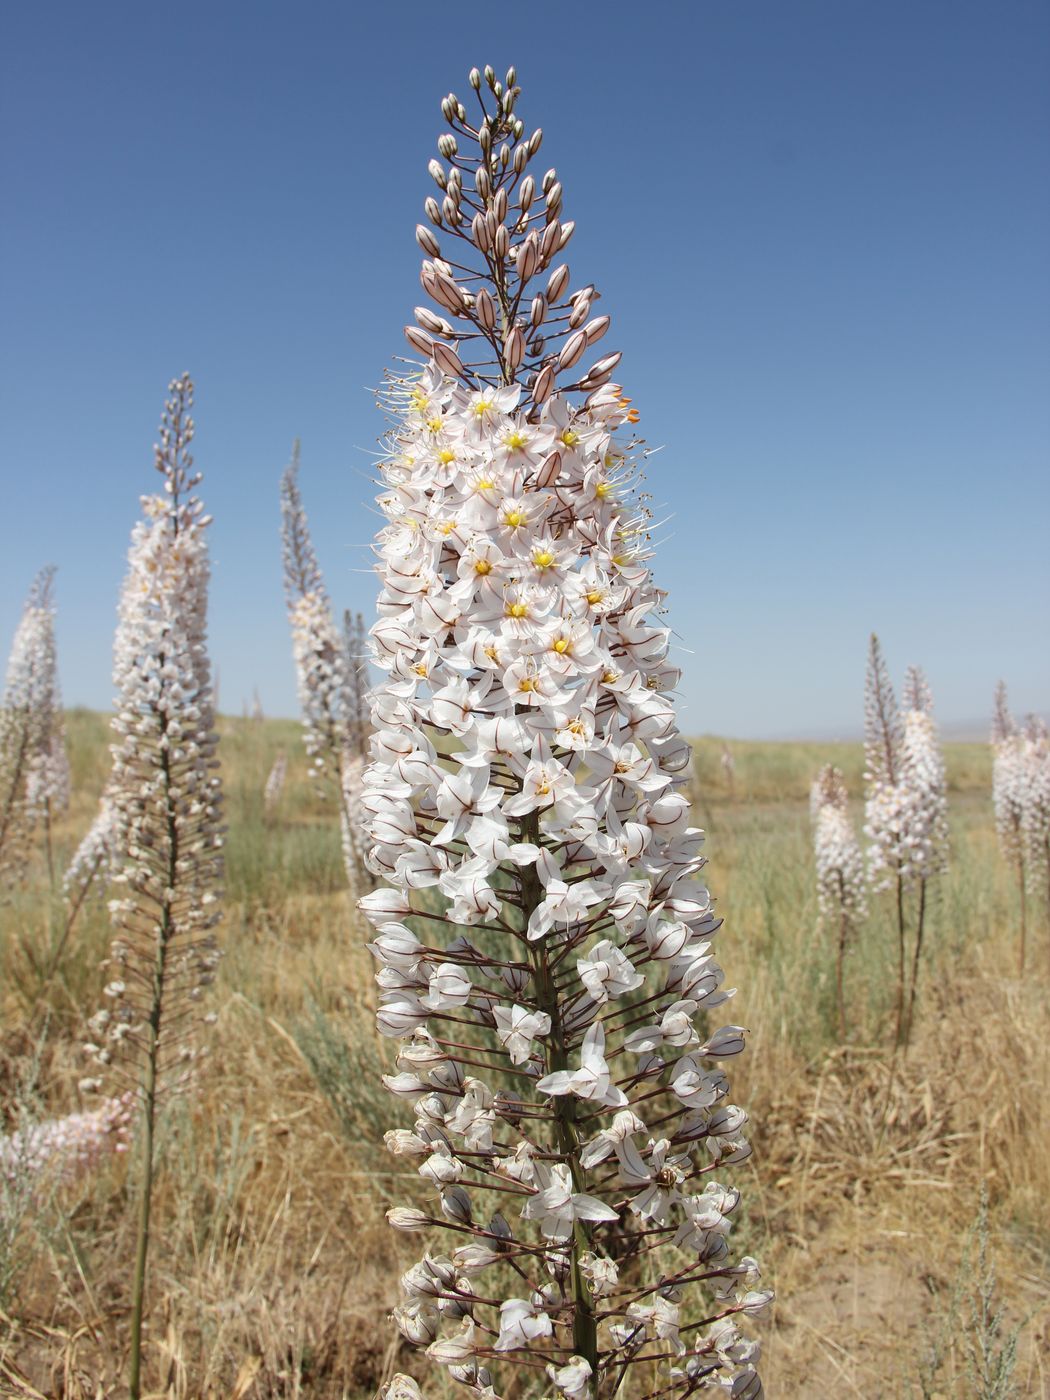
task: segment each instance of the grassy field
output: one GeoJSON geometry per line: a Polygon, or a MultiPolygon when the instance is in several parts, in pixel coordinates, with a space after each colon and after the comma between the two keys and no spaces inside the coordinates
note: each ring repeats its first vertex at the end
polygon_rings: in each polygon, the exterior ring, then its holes
{"type": "MultiPolygon", "coordinates": [[[[749,1054],[731,1064],[735,1100],[751,1110],[754,1157],[734,1172],[745,1199],[741,1245],[760,1258],[780,1298],[764,1334],[764,1379],[770,1397],[1050,1395],[1050,1036],[1047,909],[1032,906],[1027,977],[1017,976],[1017,892],[997,853],[990,803],[990,757],[984,745],[948,746],[952,868],[936,887],[913,1046],[905,1059],[888,1055],[895,993],[892,912],[878,902],[846,969],[850,1030],[845,1046],[834,1038],[834,950],[818,925],[807,805],[809,784],[821,762],[836,761],[860,795],[860,746],[734,743],[731,789],[714,739],[696,744],[697,821],[708,831],[709,880],[728,922],[719,940],[730,985],[741,986],[730,1018],[752,1028],[749,1054]],[[989,1339],[1000,1347],[1020,1327],[1012,1393],[973,1384],[967,1357],[989,1339]],[[998,1342],[980,1289],[982,1232],[1004,1312],[998,1342]],[[975,1230],[983,1183],[989,1199],[987,1230],[975,1230]]],[[[424,1373],[386,1321],[401,1267],[419,1254],[386,1228],[384,1209],[419,1199],[420,1180],[382,1149],[382,1132],[401,1120],[378,1081],[386,1053],[374,1037],[372,964],[345,887],[335,815],[310,788],[296,723],[225,719],[221,744],[229,826],[224,958],[213,1004],[219,1017],[195,1095],[172,1104],[163,1119],[153,1250],[147,1379],[154,1394],[176,1397],[366,1397],[397,1368],[424,1373]],[[262,787],[277,752],[288,754],[288,778],[275,819],[264,820],[262,787]]],[[[86,1179],[37,1195],[0,1185],[0,1395],[94,1397],[118,1394],[127,1334],[134,1190],[121,1157],[86,1179]]],[[[0,910],[0,1088],[4,1130],[76,1108],[83,1023],[97,1005],[110,927],[101,901],[87,906],[49,984],[40,975],[62,930],[62,902],[49,896],[42,851],[29,887],[0,910]]],[[[68,715],[75,802],[55,832],[55,867],[61,870],[91,820],[108,771],[106,718],[79,711],[68,715]]],[[[428,1396],[445,1395],[436,1373],[425,1383],[428,1396]]]]}

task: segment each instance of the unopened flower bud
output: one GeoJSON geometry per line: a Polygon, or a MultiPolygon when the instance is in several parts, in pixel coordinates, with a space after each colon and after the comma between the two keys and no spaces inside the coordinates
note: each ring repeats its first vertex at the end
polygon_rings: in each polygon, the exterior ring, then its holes
{"type": "Polygon", "coordinates": [[[392,1228],[405,1232],[419,1232],[427,1229],[431,1222],[431,1218],[423,1211],[416,1209],[401,1207],[396,1207],[388,1210],[385,1217],[392,1228]]]}
{"type": "Polygon", "coordinates": [[[440,255],[440,246],[429,228],[424,225],[417,225],[416,232],[416,240],[419,246],[431,257],[436,257],[440,255]]]}
{"type": "Polygon", "coordinates": [[[472,1210],[469,1195],[463,1187],[456,1185],[443,1188],[441,1195],[441,1207],[444,1214],[455,1223],[470,1224],[472,1219],[472,1210]]]}
{"type": "Polygon", "coordinates": [[[570,270],[567,264],[562,264],[551,273],[546,290],[547,303],[552,305],[558,302],[569,282],[570,270]]]}

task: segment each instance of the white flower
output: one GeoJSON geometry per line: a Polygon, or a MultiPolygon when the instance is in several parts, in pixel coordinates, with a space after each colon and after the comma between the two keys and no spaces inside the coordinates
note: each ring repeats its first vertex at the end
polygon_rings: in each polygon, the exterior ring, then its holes
{"type": "Polygon", "coordinates": [[[588,1029],[582,1044],[579,1071],[556,1071],[541,1078],[536,1085],[538,1091],[553,1096],[570,1094],[580,1099],[589,1100],[606,1107],[624,1107],[628,1101],[624,1092],[612,1084],[608,1065],[604,1057],[605,1035],[601,1022],[596,1022],[588,1029]]]}
{"type": "Polygon", "coordinates": [[[602,1003],[635,989],[644,983],[644,976],[637,971],[626,955],[606,939],[597,943],[588,955],[577,960],[577,967],[581,980],[596,1002],[602,1003]]]}
{"type": "Polygon", "coordinates": [[[556,1389],[572,1400],[587,1396],[593,1372],[590,1364],[585,1358],[573,1355],[565,1365],[558,1367],[548,1364],[545,1371],[556,1389]]]}
{"type": "Polygon", "coordinates": [[[529,1012],[524,1008],[515,1005],[510,1007],[498,1006],[493,1008],[497,1036],[504,1048],[508,1050],[512,1063],[521,1065],[530,1057],[532,1037],[548,1035],[551,1025],[551,1019],[548,1013],[529,1012]]]}
{"type": "Polygon", "coordinates": [[[535,1339],[553,1336],[552,1320],[540,1304],[513,1297],[503,1302],[500,1308],[500,1324],[499,1335],[494,1347],[498,1352],[527,1347],[535,1339]]]}
{"type": "Polygon", "coordinates": [[[523,1218],[538,1220],[543,1237],[552,1240],[566,1240],[572,1232],[573,1223],[577,1220],[596,1222],[617,1220],[617,1213],[596,1198],[585,1193],[574,1193],[569,1167],[558,1164],[551,1167],[537,1163],[536,1172],[541,1187],[522,1210],[523,1218]]]}

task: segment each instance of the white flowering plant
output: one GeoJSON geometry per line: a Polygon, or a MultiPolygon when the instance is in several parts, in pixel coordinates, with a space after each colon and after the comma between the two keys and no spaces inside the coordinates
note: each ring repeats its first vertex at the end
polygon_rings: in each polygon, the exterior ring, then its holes
{"type": "Polygon", "coordinates": [[[299,486],[300,453],[298,440],[280,486],[285,593],[291,630],[305,745],[321,790],[334,786],[339,805],[341,839],[348,884],[356,895],[374,883],[364,861],[363,838],[365,814],[361,805],[364,738],[360,673],[351,649],[362,636],[352,619],[341,633],[335,622],[330,600],[313,544],[299,486]]]}
{"type": "Polygon", "coordinates": [[[382,467],[379,618],[372,630],[372,740],[365,784],[370,867],[384,882],[359,902],[374,930],[381,1034],[401,1042],[389,1090],[414,1110],[415,1126],[388,1134],[390,1151],[415,1160],[435,1207],[392,1209],[393,1226],[447,1237],[403,1275],[399,1330],[477,1395],[490,1396],[509,1362],[565,1396],[760,1394],[756,1345],[737,1325],[769,1304],[752,1258],[732,1259],[728,1240],[740,1194],[715,1176],[750,1155],[743,1111],[729,1103],[724,1061],[744,1049],[745,1031],[716,1019],[731,996],[711,948],[721,923],[702,879],[701,839],[683,792],[692,757],[676,725],[663,595],[650,577],[650,515],[638,481],[644,446],[631,430],[639,416],[613,378],[620,354],[591,355],[609,327],[593,285],[573,289],[561,255],[572,235],[556,173],[530,173],[543,133],[524,134],[514,70],[502,81],[489,69],[471,72],[472,113],[451,93],[441,104],[448,126],[429,169],[438,188],[418,229],[424,290],[439,309],[420,307],[406,337],[425,363],[390,380],[386,400],[395,417],[382,467]]]}
{"type": "Polygon", "coordinates": [[[115,927],[104,1006],[89,1022],[93,1038],[85,1047],[100,1069],[80,1082],[83,1090],[98,1089],[106,1072],[129,1078],[138,1103],[141,1150],[140,1210],[135,1259],[129,1385],[133,1400],[140,1394],[140,1361],[152,1185],[155,1118],[163,1098],[188,1086],[199,1048],[200,1004],[220,959],[214,930],[220,918],[223,830],[206,625],[209,564],[207,529],[211,521],[195,491],[202,478],[193,468],[193,382],[185,374],[170,384],[154,459],[164,490],[142,498],[143,518],[133,529],[114,647],[114,680],[117,691],[110,798],[122,895],[109,904],[115,927]]]}
{"type": "Polygon", "coordinates": [[[879,641],[873,633],[869,644],[865,712],[865,832],[869,839],[869,868],[874,889],[895,891],[898,941],[898,963],[895,1046],[908,1047],[928,913],[928,884],[948,866],[948,839],[946,777],[929,686],[920,667],[910,667],[906,675],[903,715],[898,707],[879,641]],[[915,892],[914,930],[909,936],[906,897],[907,891],[915,892]]]}
{"type": "Polygon", "coordinates": [[[40,821],[44,821],[49,865],[51,860],[50,829],[51,817],[69,805],[69,771],[63,730],[54,624],[54,567],[48,565],[33,580],[12,644],[0,706],[0,873],[3,888],[10,889],[24,878],[33,834],[40,821]]]}
{"type": "Polygon", "coordinates": [[[1019,907],[1019,972],[1025,972],[1029,888],[1041,889],[1050,914],[1050,741],[1044,719],[1031,714],[1021,727],[1010,713],[1006,685],[1001,680],[996,690],[992,731],[993,771],[993,803],[1001,853],[1017,878],[1019,907]]]}
{"type": "Polygon", "coordinates": [[[830,763],[822,768],[811,789],[811,806],[819,908],[822,919],[836,934],[836,1009],[839,1040],[845,1040],[847,1027],[844,977],[846,953],[856,938],[867,912],[867,879],[864,857],[848,812],[848,792],[842,772],[830,763]]]}

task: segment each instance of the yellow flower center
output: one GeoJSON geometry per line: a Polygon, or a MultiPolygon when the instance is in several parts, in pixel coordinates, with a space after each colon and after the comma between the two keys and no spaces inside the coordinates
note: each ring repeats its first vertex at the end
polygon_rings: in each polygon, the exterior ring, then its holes
{"type": "Polygon", "coordinates": [[[443,465],[448,465],[456,460],[455,453],[449,449],[442,449],[437,455],[439,463],[443,465]]]}
{"type": "Polygon", "coordinates": [[[571,428],[566,428],[560,436],[560,439],[564,445],[571,448],[577,444],[579,440],[579,434],[571,428]]]}
{"type": "Polygon", "coordinates": [[[491,490],[494,484],[489,478],[480,478],[476,483],[475,489],[478,491],[491,490]]]}
{"type": "Polygon", "coordinates": [[[511,618],[520,619],[528,616],[528,609],[526,605],[519,602],[508,604],[507,613],[511,618]]]}
{"type": "Polygon", "coordinates": [[[551,551],[545,550],[538,550],[533,555],[533,562],[539,569],[545,569],[549,567],[554,563],[555,557],[551,551]]]}
{"type": "Polygon", "coordinates": [[[602,676],[602,682],[605,684],[612,684],[616,682],[620,679],[619,673],[613,670],[606,670],[602,676]]]}
{"type": "Polygon", "coordinates": [[[428,673],[425,664],[419,663],[414,668],[416,674],[422,677],[426,677],[428,673]]]}
{"type": "Polygon", "coordinates": [[[420,411],[425,410],[428,404],[428,395],[421,388],[417,387],[411,391],[410,398],[410,406],[413,410],[420,411]]]}
{"type": "Polygon", "coordinates": [[[553,650],[559,654],[563,654],[569,651],[570,647],[570,643],[568,639],[564,638],[557,638],[553,644],[553,650]]]}
{"type": "Polygon", "coordinates": [[[527,435],[518,430],[516,430],[507,434],[504,439],[504,444],[513,450],[522,450],[527,444],[528,440],[527,435]]]}
{"type": "Polygon", "coordinates": [[[499,654],[497,648],[492,645],[484,647],[484,653],[487,658],[492,661],[498,663],[499,659],[499,654]]]}
{"type": "Polygon", "coordinates": [[[427,419],[426,424],[427,429],[432,433],[437,433],[443,428],[443,420],[439,417],[427,419]]]}
{"type": "Polygon", "coordinates": [[[512,528],[517,528],[524,524],[526,520],[526,514],[519,510],[510,510],[504,514],[504,521],[506,525],[512,528]]]}
{"type": "Polygon", "coordinates": [[[602,481],[597,484],[595,488],[595,495],[599,500],[603,500],[609,495],[612,490],[612,485],[608,482],[602,481]]]}
{"type": "Polygon", "coordinates": [[[523,692],[534,692],[538,689],[534,678],[527,676],[523,677],[519,685],[519,690],[523,692]]]}
{"type": "Polygon", "coordinates": [[[586,595],[586,601],[592,606],[599,604],[603,599],[604,595],[603,591],[599,589],[590,590],[586,595]]]}
{"type": "Polygon", "coordinates": [[[484,416],[487,412],[491,411],[494,406],[493,402],[487,399],[483,399],[476,402],[473,407],[474,416],[480,417],[484,416]]]}
{"type": "Polygon", "coordinates": [[[476,574],[484,576],[492,573],[492,565],[490,561],[486,559],[480,558],[476,560],[474,567],[476,574]]]}

